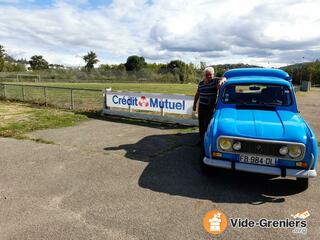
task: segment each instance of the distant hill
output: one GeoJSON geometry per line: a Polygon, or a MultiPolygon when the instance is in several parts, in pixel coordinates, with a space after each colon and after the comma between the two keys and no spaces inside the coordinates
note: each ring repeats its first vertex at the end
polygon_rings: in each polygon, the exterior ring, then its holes
{"type": "MultiPolygon", "coordinates": [[[[281,69],[289,73],[289,74],[292,78],[294,84],[300,84],[301,81],[311,81],[313,85],[314,84],[320,84],[320,61],[316,60],[315,62],[306,62],[298,63],[281,67],[279,68],[281,69]]],[[[263,66],[245,64],[241,63],[237,63],[239,64],[221,64],[213,65],[211,66],[215,68],[217,77],[221,77],[225,71],[236,68],[258,68],[263,66]]]]}
{"type": "Polygon", "coordinates": [[[212,65],[212,67],[214,67],[216,71],[216,76],[218,77],[222,77],[224,72],[231,69],[238,68],[257,68],[261,67],[261,66],[245,64],[241,63],[236,63],[238,64],[224,64],[212,65]]]}
{"type": "Polygon", "coordinates": [[[312,81],[313,84],[319,84],[320,82],[320,63],[318,60],[314,62],[308,62],[298,63],[281,67],[280,69],[281,69],[289,73],[290,76],[292,76],[293,82],[295,84],[300,84],[301,81],[312,81]]]}

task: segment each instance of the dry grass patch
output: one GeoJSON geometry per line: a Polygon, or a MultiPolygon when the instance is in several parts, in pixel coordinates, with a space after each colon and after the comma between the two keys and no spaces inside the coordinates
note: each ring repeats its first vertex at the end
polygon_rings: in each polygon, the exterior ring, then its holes
{"type": "MultiPolygon", "coordinates": [[[[73,112],[50,108],[37,107],[26,104],[21,103],[17,103],[6,101],[0,101],[0,137],[13,137],[19,139],[24,139],[28,138],[25,134],[32,131],[51,128],[55,128],[71,126],[78,124],[78,123],[87,119],[87,116],[73,112]]],[[[42,139],[31,139],[40,142],[50,143],[42,139]]]]}

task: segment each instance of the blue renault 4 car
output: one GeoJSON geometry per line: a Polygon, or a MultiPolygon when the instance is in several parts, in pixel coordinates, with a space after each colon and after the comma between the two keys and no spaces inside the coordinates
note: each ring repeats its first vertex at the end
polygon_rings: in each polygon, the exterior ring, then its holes
{"type": "Polygon", "coordinates": [[[303,188],[307,188],[309,178],[317,175],[316,168],[318,156],[318,147],[316,137],[311,128],[298,112],[294,89],[290,77],[286,72],[276,69],[248,68],[250,69],[236,69],[228,71],[223,75],[228,80],[221,87],[217,100],[216,110],[205,135],[204,144],[201,159],[201,165],[205,170],[208,166],[273,175],[296,177],[298,185],[303,188]]]}

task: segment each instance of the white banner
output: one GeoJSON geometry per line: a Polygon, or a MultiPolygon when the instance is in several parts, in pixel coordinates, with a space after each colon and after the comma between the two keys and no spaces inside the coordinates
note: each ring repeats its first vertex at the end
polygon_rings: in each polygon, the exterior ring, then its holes
{"type": "Polygon", "coordinates": [[[146,93],[126,92],[118,92],[106,91],[106,105],[109,107],[124,108],[129,109],[129,105],[131,109],[152,111],[157,112],[161,112],[162,108],[164,113],[186,114],[190,115],[192,114],[193,98],[192,96],[181,95],[153,94],[146,93]]]}

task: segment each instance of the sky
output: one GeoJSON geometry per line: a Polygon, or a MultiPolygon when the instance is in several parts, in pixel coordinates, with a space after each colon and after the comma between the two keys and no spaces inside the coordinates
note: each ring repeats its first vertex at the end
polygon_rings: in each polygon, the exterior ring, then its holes
{"type": "Polygon", "coordinates": [[[189,63],[199,64],[201,60],[207,64],[244,63],[272,67],[276,67],[306,61],[313,61],[320,58],[320,16],[318,12],[320,8],[320,0],[254,0],[194,0],[190,1],[176,0],[74,0],[0,0],[0,45],[4,46],[8,54],[16,58],[30,59],[31,55],[42,55],[49,63],[62,64],[69,66],[77,66],[84,65],[83,57],[89,50],[97,53],[100,64],[116,64],[126,62],[127,57],[131,55],[144,56],[147,62],[168,62],[175,59],[179,59],[189,63]]]}

